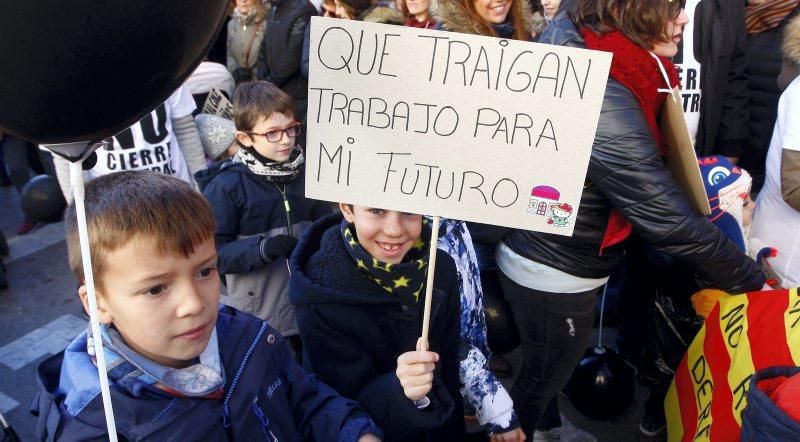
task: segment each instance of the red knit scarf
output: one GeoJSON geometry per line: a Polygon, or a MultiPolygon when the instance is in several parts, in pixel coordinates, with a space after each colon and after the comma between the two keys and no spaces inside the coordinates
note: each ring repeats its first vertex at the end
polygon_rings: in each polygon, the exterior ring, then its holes
{"type": "MultiPolygon", "coordinates": [[[[601,35],[584,27],[581,32],[588,49],[598,50],[612,53],[613,57],[610,70],[610,77],[621,83],[635,95],[651,129],[655,140],[661,149],[662,154],[666,153],[658,123],[657,118],[668,94],[657,91],[667,87],[657,62],[648,51],[638,46],[620,32],[614,31],[601,35]]],[[[659,57],[668,75],[670,90],[679,84],[677,71],[673,63],[665,57],[659,57]]]]}
{"type": "MultiPolygon", "coordinates": [[[[666,148],[663,143],[660,129],[657,122],[657,118],[668,95],[657,90],[666,88],[664,77],[656,61],[648,51],[638,46],[618,31],[612,31],[601,36],[586,28],[582,28],[581,33],[588,49],[612,52],[613,56],[609,76],[618,81],[631,91],[637,99],[651,129],[653,136],[661,151],[662,156],[666,154],[666,148]]],[[[632,226],[617,209],[612,209],[609,214],[608,224],[598,254],[602,256],[604,249],[624,241],[632,231],[632,226]]],[[[669,79],[669,89],[679,85],[677,72],[673,63],[664,57],[659,56],[669,79]]]]}

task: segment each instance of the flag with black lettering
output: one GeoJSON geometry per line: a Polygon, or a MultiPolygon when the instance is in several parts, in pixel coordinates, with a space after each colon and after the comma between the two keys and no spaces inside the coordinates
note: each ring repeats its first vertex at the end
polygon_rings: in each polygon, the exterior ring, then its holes
{"type": "Polygon", "coordinates": [[[800,365],[800,299],[798,288],[722,297],[689,347],[676,373],[665,400],[668,436],[669,441],[717,441],[738,440],[741,427],[741,414],[746,404],[746,394],[754,372],[768,367],[800,365]]]}

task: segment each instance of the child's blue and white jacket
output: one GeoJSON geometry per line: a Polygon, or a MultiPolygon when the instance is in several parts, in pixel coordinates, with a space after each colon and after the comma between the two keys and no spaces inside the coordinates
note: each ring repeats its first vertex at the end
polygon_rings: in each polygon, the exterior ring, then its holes
{"type": "Polygon", "coordinates": [[[441,228],[445,233],[439,236],[438,248],[446,252],[453,258],[458,272],[461,309],[460,373],[461,391],[466,407],[474,409],[479,422],[490,434],[506,432],[519,427],[519,422],[513,407],[512,399],[504,387],[489,369],[489,361],[491,354],[487,344],[486,327],[483,306],[483,296],[477,258],[470,234],[465,223],[461,221],[441,219],[441,228]]]}

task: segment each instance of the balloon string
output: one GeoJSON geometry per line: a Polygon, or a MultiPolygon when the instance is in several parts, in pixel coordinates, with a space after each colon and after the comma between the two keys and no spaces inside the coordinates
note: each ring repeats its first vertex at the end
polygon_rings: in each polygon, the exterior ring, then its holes
{"type": "Polygon", "coordinates": [[[89,243],[88,231],[84,201],[84,185],[82,161],[70,162],[70,179],[76,210],[85,281],[87,287],[90,319],[99,378],[106,420],[108,435],[110,442],[117,442],[117,436],[112,406],[104,351],[98,316],[96,295],[89,243]]]}
{"type": "Polygon", "coordinates": [[[603,347],[602,343],[603,341],[603,326],[605,306],[606,294],[608,283],[604,285],[601,301],[601,307],[599,324],[598,343],[597,348],[602,349],[603,347]]]}

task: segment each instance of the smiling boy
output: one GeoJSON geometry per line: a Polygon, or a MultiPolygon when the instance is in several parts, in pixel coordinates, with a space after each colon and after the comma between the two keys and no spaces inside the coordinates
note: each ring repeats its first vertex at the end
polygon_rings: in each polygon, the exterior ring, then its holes
{"type": "MultiPolygon", "coordinates": [[[[218,308],[220,283],[216,268],[217,255],[214,244],[214,222],[208,202],[181,180],[152,171],[111,173],[86,185],[86,212],[97,293],[97,305],[117,431],[123,440],[207,440],[256,439],[274,440],[373,440],[380,432],[354,401],[341,398],[334,390],[302,372],[281,335],[263,321],[229,307],[218,308]]],[[[41,390],[35,406],[41,440],[83,440],[104,438],[106,429],[95,356],[98,351],[95,338],[87,331],[76,337],[65,351],[46,360],[38,368],[41,390]]],[[[84,278],[74,205],[66,215],[70,265],[82,285],[84,278]]],[[[87,289],[83,284],[78,293],[88,311],[87,289]]]]}
{"type": "Polygon", "coordinates": [[[333,214],[316,222],[302,238],[290,260],[292,274],[289,295],[296,308],[297,318],[303,343],[304,366],[345,396],[357,400],[384,430],[388,440],[460,440],[464,432],[462,399],[459,390],[459,316],[460,303],[454,262],[445,252],[438,251],[431,310],[430,351],[415,351],[421,331],[430,238],[430,228],[424,225],[420,215],[340,203],[341,214],[333,214]]]}
{"type": "Polygon", "coordinates": [[[237,88],[233,98],[236,141],[240,149],[233,159],[219,164],[196,175],[204,195],[210,202],[216,223],[215,239],[219,258],[219,270],[226,278],[227,294],[221,302],[266,320],[298,347],[296,322],[294,312],[287,295],[289,274],[287,260],[299,238],[311,222],[331,212],[327,203],[304,198],[304,155],[296,140],[302,127],[295,119],[293,100],[288,95],[272,84],[264,81],[246,82],[237,88]]]}

